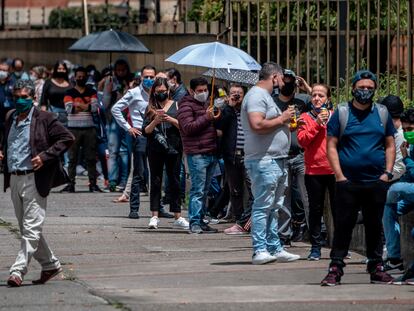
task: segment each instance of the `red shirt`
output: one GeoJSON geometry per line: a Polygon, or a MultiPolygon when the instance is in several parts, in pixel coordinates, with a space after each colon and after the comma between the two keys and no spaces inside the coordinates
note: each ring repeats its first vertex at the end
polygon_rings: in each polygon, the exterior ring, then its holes
{"type": "Polygon", "coordinates": [[[315,118],[308,113],[304,113],[300,116],[306,123],[297,129],[297,135],[298,141],[304,150],[305,168],[305,174],[312,175],[329,175],[334,173],[329,164],[327,157],[326,147],[327,143],[326,139],[327,135],[327,129],[326,125],[320,125],[317,123],[315,118]]]}

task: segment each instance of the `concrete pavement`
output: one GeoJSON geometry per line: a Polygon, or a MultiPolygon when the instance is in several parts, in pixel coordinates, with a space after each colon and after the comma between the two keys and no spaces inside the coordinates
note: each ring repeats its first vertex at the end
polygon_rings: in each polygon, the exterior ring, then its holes
{"type": "MultiPolygon", "coordinates": [[[[4,220],[0,226],[0,310],[177,310],[333,310],[414,310],[414,286],[371,285],[360,255],[354,253],[345,271],[343,285],[332,288],[322,288],[318,284],[326,273],[329,249],[323,249],[323,260],[316,262],[301,261],[290,263],[275,263],[262,266],[251,266],[251,242],[249,237],[230,237],[223,234],[190,235],[183,231],[172,229],[172,220],[161,219],[160,230],[147,230],[150,215],[147,196],[142,197],[141,220],[131,220],[125,217],[128,213],[129,204],[116,204],[111,202],[118,194],[91,194],[86,191],[86,179],[80,179],[78,188],[81,192],[74,194],[51,193],[48,202],[48,214],[44,230],[46,238],[57,256],[63,263],[64,273],[62,278],[57,278],[42,286],[31,286],[31,280],[38,277],[41,267],[35,262],[31,263],[30,271],[25,280],[24,287],[16,289],[7,288],[6,283],[9,268],[17,253],[19,245],[16,235],[16,224],[9,192],[0,194],[0,218],[4,220]]],[[[308,255],[309,246],[303,243],[296,243],[289,251],[300,254],[304,258],[308,255]]],[[[216,225],[221,231],[229,225],[216,225]]]]}

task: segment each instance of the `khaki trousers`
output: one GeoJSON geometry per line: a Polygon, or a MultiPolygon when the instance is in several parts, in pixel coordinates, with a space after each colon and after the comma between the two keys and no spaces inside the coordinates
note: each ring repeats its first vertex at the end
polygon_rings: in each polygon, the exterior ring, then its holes
{"type": "Polygon", "coordinates": [[[40,264],[43,271],[60,268],[60,263],[48,246],[42,232],[43,223],[45,219],[47,198],[40,196],[36,189],[34,172],[30,174],[18,176],[16,175],[11,175],[11,196],[19,226],[21,237],[21,246],[15,262],[10,269],[10,274],[15,274],[23,277],[27,272],[29,264],[33,256],[40,264]]]}

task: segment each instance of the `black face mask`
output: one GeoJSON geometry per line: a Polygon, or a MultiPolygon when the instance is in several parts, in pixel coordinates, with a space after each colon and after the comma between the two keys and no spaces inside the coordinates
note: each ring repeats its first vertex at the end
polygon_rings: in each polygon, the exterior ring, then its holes
{"type": "Polygon", "coordinates": [[[155,99],[159,102],[163,102],[168,98],[168,94],[167,92],[163,92],[161,93],[155,93],[154,95],[155,99]]]}
{"type": "Polygon", "coordinates": [[[295,89],[295,82],[288,82],[290,83],[285,83],[283,87],[280,90],[281,94],[285,96],[290,96],[294,93],[295,89]]]}
{"type": "Polygon", "coordinates": [[[77,86],[81,87],[85,87],[86,85],[87,79],[77,79],[76,82],[77,86]]]}
{"type": "Polygon", "coordinates": [[[58,71],[53,75],[57,78],[65,79],[67,77],[67,73],[65,72],[58,71]]]}

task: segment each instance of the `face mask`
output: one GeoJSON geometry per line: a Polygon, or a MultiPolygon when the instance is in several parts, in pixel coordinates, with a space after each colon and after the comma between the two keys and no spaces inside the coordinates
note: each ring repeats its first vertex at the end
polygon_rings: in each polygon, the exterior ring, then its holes
{"type": "Polygon", "coordinates": [[[8,76],[8,72],[3,70],[1,70],[0,73],[0,80],[3,80],[7,78],[8,76]]]}
{"type": "Polygon", "coordinates": [[[86,85],[87,80],[85,79],[77,79],[76,81],[76,85],[80,87],[85,87],[86,85]]]}
{"type": "Polygon", "coordinates": [[[14,73],[16,77],[20,78],[22,76],[23,72],[21,71],[15,71],[14,73]]]}
{"type": "Polygon", "coordinates": [[[352,92],[352,94],[357,102],[361,104],[366,105],[371,104],[375,93],[375,90],[358,89],[354,89],[352,92]]]}
{"type": "Polygon", "coordinates": [[[66,74],[67,76],[66,72],[57,71],[55,74],[56,79],[57,78],[61,78],[62,79],[66,78],[66,74]]]}
{"type": "Polygon", "coordinates": [[[322,109],[327,109],[328,105],[326,101],[325,103],[320,106],[322,107],[317,108],[312,104],[311,103],[311,108],[318,114],[320,113],[322,109]]]}
{"type": "Polygon", "coordinates": [[[169,87],[171,91],[174,91],[176,88],[176,84],[172,82],[168,82],[170,81],[167,82],[169,87]]]}
{"type": "Polygon", "coordinates": [[[285,83],[285,85],[280,89],[280,93],[285,96],[290,96],[294,93],[295,89],[295,82],[288,82],[290,83],[285,83]]]}
{"type": "Polygon", "coordinates": [[[16,109],[16,110],[18,113],[22,113],[25,112],[31,108],[33,103],[33,100],[29,98],[25,99],[24,98],[20,98],[16,100],[16,105],[15,103],[16,109]]]}
{"type": "Polygon", "coordinates": [[[414,145],[414,132],[410,131],[411,132],[404,132],[404,137],[407,142],[411,145],[414,145]]]}
{"type": "Polygon", "coordinates": [[[195,99],[200,102],[205,103],[207,101],[209,94],[209,93],[207,90],[206,92],[198,93],[199,94],[194,94],[194,99],[195,99]]]}
{"type": "Polygon", "coordinates": [[[215,99],[214,102],[214,106],[220,108],[224,106],[225,104],[225,99],[223,98],[217,98],[219,99],[215,99]]]}
{"type": "Polygon", "coordinates": [[[167,98],[168,100],[168,94],[167,92],[164,92],[160,93],[155,93],[154,95],[155,99],[159,102],[164,102],[167,98]]]}
{"type": "Polygon", "coordinates": [[[151,79],[145,78],[142,83],[144,88],[147,90],[151,89],[152,85],[153,87],[154,81],[155,80],[151,79]]]}
{"type": "Polygon", "coordinates": [[[37,76],[33,75],[30,75],[30,79],[31,81],[35,81],[38,80],[37,76]]]}

